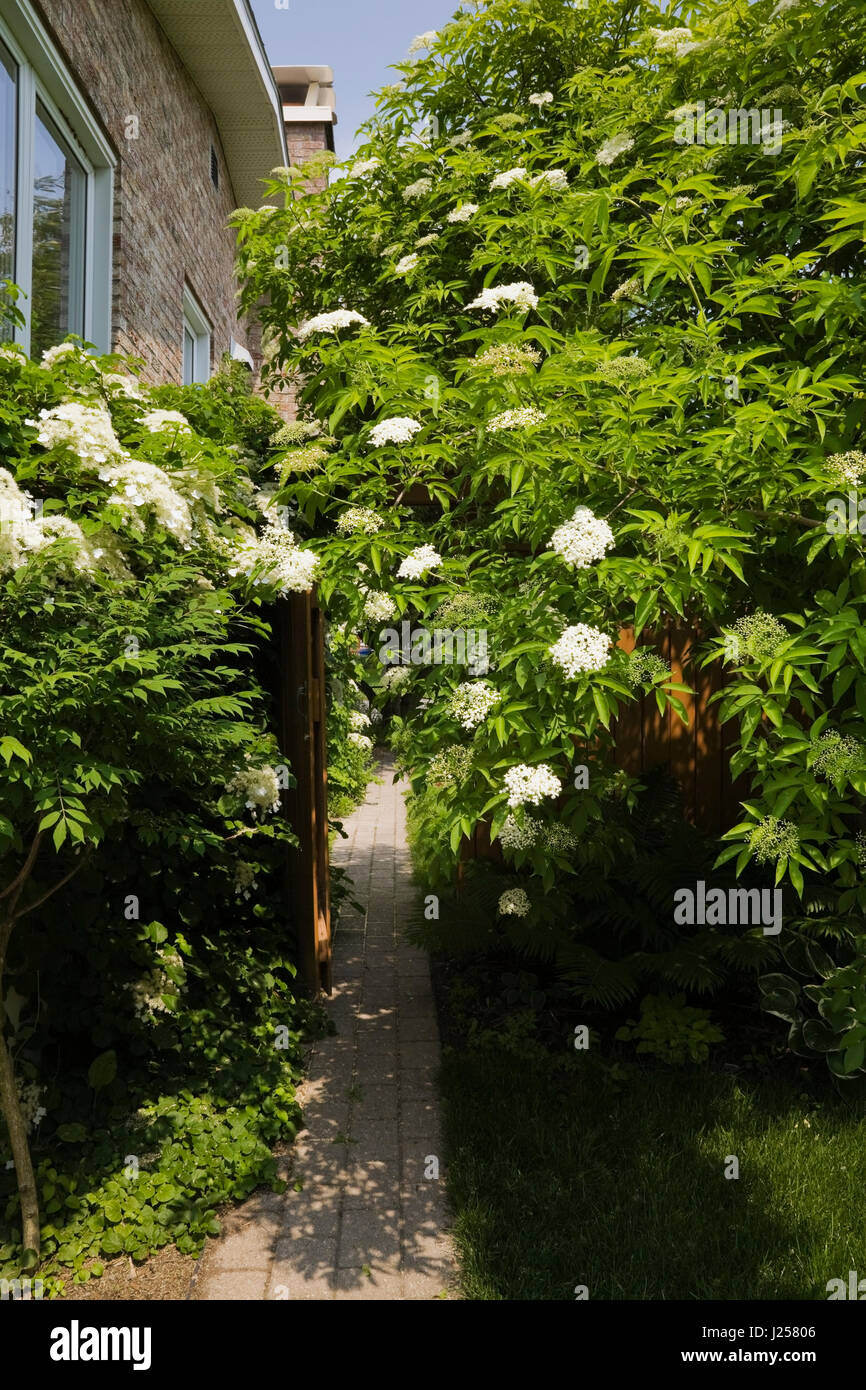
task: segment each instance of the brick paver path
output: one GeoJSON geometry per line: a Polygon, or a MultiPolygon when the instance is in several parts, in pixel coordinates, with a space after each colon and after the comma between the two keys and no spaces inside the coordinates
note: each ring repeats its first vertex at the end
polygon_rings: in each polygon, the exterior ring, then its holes
{"type": "Polygon", "coordinates": [[[346,907],[337,931],[333,997],[326,1005],[339,1033],[315,1044],[308,1077],[300,1093],[307,1125],[286,1159],[293,1167],[286,1194],[259,1193],[229,1217],[222,1237],[207,1249],[192,1295],[193,1299],[418,1300],[453,1295],[454,1261],[446,1229],[441,1143],[435,1075],[439,1060],[439,1041],[427,955],[402,941],[401,927],[417,902],[406,843],[404,801],[387,760],[380,767],[381,784],[371,784],[364,804],[344,825],[350,837],[335,844],[333,860],[351,874],[357,899],[367,907],[364,916],[346,907]]]}

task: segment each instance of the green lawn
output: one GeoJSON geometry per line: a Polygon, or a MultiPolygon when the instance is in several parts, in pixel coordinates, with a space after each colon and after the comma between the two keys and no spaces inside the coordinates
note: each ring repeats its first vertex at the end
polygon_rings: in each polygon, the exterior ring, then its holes
{"type": "Polygon", "coordinates": [[[449,1182],[466,1299],[574,1299],[576,1285],[587,1285],[590,1299],[827,1299],[826,1282],[855,1268],[866,1277],[866,1120],[814,1080],[799,1080],[796,1073],[747,1080],[706,1069],[676,1070],[657,1065],[606,1068],[588,1054],[584,1064],[566,1074],[537,1059],[524,1063],[515,1052],[445,1051],[443,1082],[449,1182]],[[726,1155],[739,1156],[740,1179],[724,1178],[726,1155]]]}

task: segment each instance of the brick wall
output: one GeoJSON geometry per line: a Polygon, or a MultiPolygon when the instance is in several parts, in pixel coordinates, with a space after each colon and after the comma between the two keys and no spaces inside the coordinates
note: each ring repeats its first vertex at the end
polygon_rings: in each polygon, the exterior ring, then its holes
{"type": "Polygon", "coordinates": [[[183,292],[185,279],[212,324],[214,367],[228,348],[231,335],[247,346],[250,333],[237,320],[234,271],[235,234],[225,224],[236,203],[212,113],[143,0],[38,0],[42,16],[65,57],[72,74],[113,143],[119,157],[115,191],[113,349],[143,358],[145,379],[154,383],[182,381],[183,292]],[[220,188],[213,187],[210,167],[212,146],[217,151],[220,188]],[[129,117],[137,117],[138,138],[128,139],[129,117]]]}

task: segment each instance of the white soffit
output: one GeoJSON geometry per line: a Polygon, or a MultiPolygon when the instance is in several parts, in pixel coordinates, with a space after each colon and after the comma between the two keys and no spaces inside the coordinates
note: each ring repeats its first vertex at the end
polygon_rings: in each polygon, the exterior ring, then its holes
{"type": "Polygon", "coordinates": [[[216,120],[237,204],[258,208],[264,193],[261,182],[273,168],[289,164],[280,100],[255,22],[246,0],[147,0],[150,8],[213,113],[216,120]]]}

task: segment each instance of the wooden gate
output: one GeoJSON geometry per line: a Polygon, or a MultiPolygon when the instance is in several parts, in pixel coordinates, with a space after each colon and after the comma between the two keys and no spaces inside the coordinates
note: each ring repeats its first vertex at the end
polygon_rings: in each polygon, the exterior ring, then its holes
{"type": "Polygon", "coordinates": [[[286,812],[299,841],[299,848],[288,850],[288,896],[297,935],[300,974],[313,993],[331,992],[332,939],[330,918],[324,643],[323,618],[315,589],[311,593],[293,595],[280,604],[280,715],[282,748],[288,758],[297,784],[286,793],[286,812]]]}

